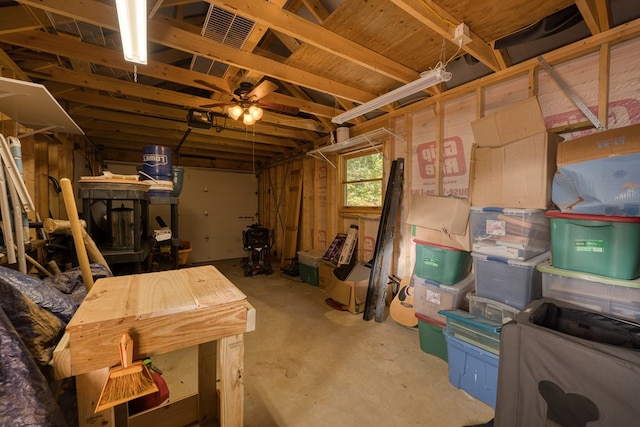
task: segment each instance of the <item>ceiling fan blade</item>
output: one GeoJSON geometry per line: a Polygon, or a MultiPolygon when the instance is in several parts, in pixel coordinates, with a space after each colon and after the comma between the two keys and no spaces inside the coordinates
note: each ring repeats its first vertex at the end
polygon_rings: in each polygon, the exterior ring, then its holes
{"type": "Polygon", "coordinates": [[[276,84],[268,80],[265,80],[257,86],[250,92],[248,94],[248,98],[255,101],[259,100],[265,96],[269,94],[278,88],[276,84]]]}
{"type": "Polygon", "coordinates": [[[261,107],[271,110],[285,113],[290,114],[296,114],[300,111],[298,107],[274,103],[266,101],[261,101],[257,104],[261,107]]]}
{"type": "Polygon", "coordinates": [[[216,103],[201,105],[200,108],[207,108],[222,107],[230,105],[236,104],[236,102],[222,102],[220,103],[216,103]]]}
{"type": "Polygon", "coordinates": [[[195,79],[194,82],[207,87],[217,92],[234,97],[235,99],[236,95],[230,92],[211,83],[204,80],[199,79],[195,79]]]}

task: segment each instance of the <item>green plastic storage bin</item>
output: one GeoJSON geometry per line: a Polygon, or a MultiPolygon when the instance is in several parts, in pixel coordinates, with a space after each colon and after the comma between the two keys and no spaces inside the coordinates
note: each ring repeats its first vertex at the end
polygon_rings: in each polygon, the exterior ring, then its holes
{"type": "Polygon", "coordinates": [[[429,279],[445,285],[452,285],[459,282],[467,276],[471,269],[472,259],[469,252],[425,242],[418,240],[413,240],[416,244],[416,250],[415,273],[418,277],[425,279],[429,279]]]}
{"type": "Polygon", "coordinates": [[[301,280],[305,282],[314,286],[319,286],[319,271],[318,267],[314,266],[310,266],[299,262],[299,273],[301,280]]]}
{"type": "Polygon", "coordinates": [[[629,280],[640,277],[640,217],[627,217],[563,213],[559,211],[548,211],[547,215],[550,219],[551,229],[552,265],[557,268],[584,272],[615,278],[629,280]]]}
{"type": "Polygon", "coordinates": [[[436,356],[445,361],[448,361],[447,345],[444,335],[444,329],[445,325],[427,317],[416,313],[416,317],[418,318],[418,326],[420,341],[420,347],[422,351],[436,356]]]}

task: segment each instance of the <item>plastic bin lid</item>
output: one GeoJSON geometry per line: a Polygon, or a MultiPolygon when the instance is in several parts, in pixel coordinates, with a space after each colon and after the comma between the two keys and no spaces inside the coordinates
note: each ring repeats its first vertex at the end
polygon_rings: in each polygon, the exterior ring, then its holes
{"type": "Polygon", "coordinates": [[[524,261],[484,254],[476,252],[470,252],[473,258],[485,261],[495,261],[518,267],[534,267],[539,264],[542,263],[551,258],[551,252],[547,251],[530,259],[524,261]]]}
{"type": "Polygon", "coordinates": [[[630,280],[618,279],[584,272],[562,269],[552,266],[551,262],[547,261],[536,266],[537,270],[544,273],[553,274],[559,276],[566,277],[610,285],[640,289],[640,278],[630,280]]]}
{"type": "Polygon", "coordinates": [[[564,213],[556,210],[546,211],[546,216],[553,218],[558,218],[591,221],[616,222],[640,223],[640,217],[618,216],[601,215],[589,214],[580,214],[564,213]]]}
{"type": "Polygon", "coordinates": [[[514,315],[521,311],[521,309],[511,306],[495,300],[483,297],[477,295],[475,290],[466,294],[466,300],[487,304],[504,311],[508,311],[514,313],[514,315]]]}
{"type": "Polygon", "coordinates": [[[488,207],[483,207],[471,206],[470,211],[475,213],[490,212],[498,212],[503,213],[509,215],[530,214],[537,213],[541,213],[545,211],[541,209],[524,208],[522,209],[512,208],[488,207]]]}
{"type": "Polygon", "coordinates": [[[445,324],[418,313],[415,313],[416,318],[432,325],[444,328],[445,324]]]}
{"type": "Polygon", "coordinates": [[[476,282],[475,281],[475,276],[471,271],[465,278],[458,282],[452,285],[446,285],[431,279],[424,279],[414,275],[418,280],[422,281],[427,284],[437,287],[444,291],[452,293],[456,293],[460,291],[460,289],[464,289],[476,282]]]}
{"type": "Polygon", "coordinates": [[[470,313],[460,309],[454,309],[450,310],[439,310],[438,314],[445,316],[447,320],[454,319],[464,324],[469,325],[492,332],[497,333],[501,331],[502,324],[494,320],[471,314],[470,313]]]}
{"type": "Polygon", "coordinates": [[[461,249],[451,247],[443,245],[432,243],[417,239],[413,239],[414,242],[421,245],[428,246],[436,248],[459,252],[468,252],[461,249]]]}

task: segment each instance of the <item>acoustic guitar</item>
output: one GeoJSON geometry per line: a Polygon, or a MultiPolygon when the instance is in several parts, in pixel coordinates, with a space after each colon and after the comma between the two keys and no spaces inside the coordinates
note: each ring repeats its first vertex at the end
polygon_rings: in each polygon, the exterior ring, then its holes
{"type": "Polygon", "coordinates": [[[411,277],[404,277],[400,283],[400,288],[390,304],[390,315],[393,320],[402,325],[408,327],[414,327],[418,325],[418,320],[415,315],[414,304],[414,289],[412,285],[411,277]]]}

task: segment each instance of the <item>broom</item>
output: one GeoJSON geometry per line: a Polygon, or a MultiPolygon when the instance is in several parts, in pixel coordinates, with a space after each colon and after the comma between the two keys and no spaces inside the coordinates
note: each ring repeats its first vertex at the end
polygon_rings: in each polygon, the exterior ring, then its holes
{"type": "Polygon", "coordinates": [[[133,362],[133,341],[128,333],[123,334],[119,343],[119,349],[121,364],[110,369],[108,376],[101,393],[95,411],[96,413],[141,396],[157,392],[158,388],[153,379],[146,365],[141,361],[133,362]]]}

